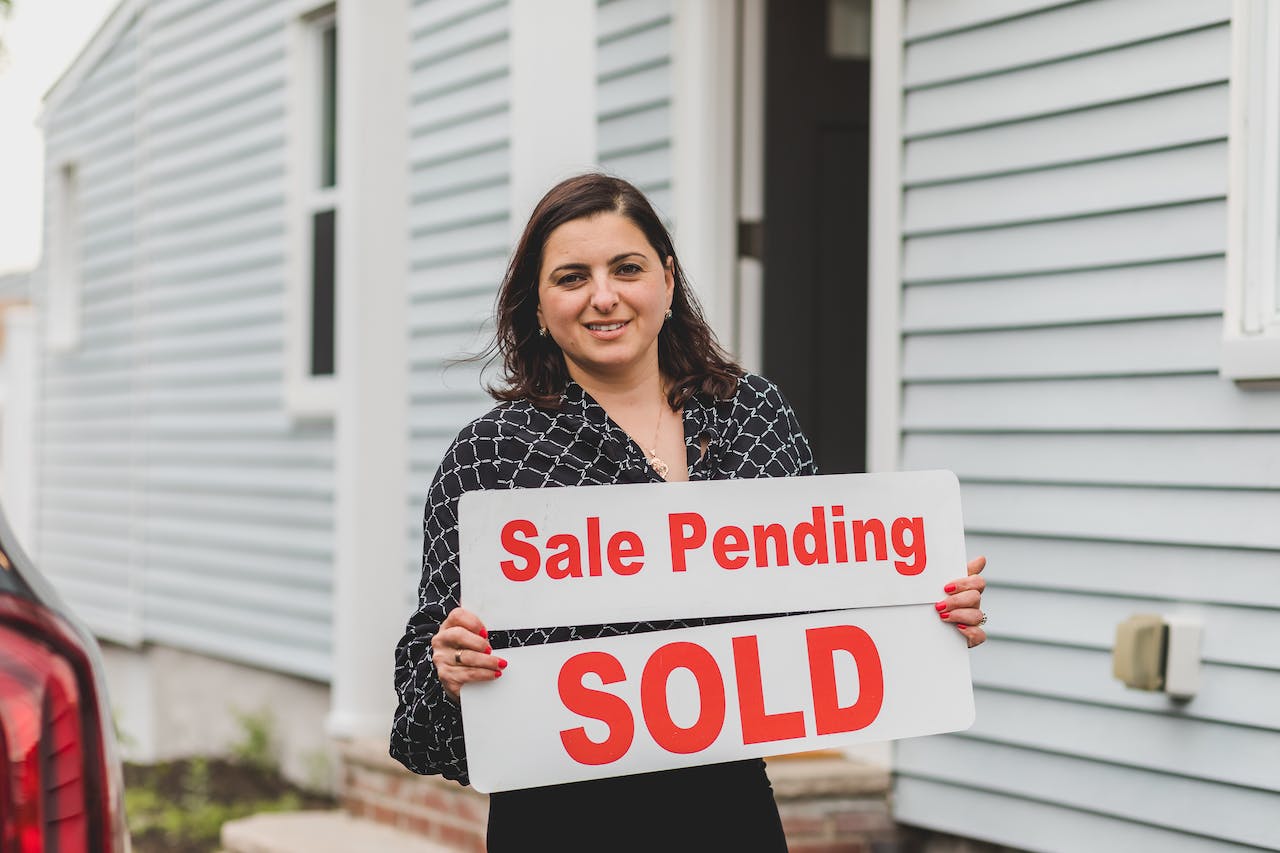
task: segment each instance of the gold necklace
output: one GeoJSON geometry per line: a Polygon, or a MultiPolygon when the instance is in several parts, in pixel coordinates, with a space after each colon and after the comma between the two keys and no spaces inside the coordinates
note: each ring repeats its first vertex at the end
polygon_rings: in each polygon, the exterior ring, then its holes
{"type": "Polygon", "coordinates": [[[661,478],[665,480],[669,471],[669,466],[658,454],[658,448],[663,410],[666,406],[666,402],[664,398],[659,409],[657,424],[655,430],[655,437],[653,442],[653,446],[645,460],[650,466],[661,478]]]}

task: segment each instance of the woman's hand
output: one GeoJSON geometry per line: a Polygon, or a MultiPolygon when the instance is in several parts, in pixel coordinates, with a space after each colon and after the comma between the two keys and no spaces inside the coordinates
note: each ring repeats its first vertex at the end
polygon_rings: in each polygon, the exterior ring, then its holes
{"type": "Polygon", "coordinates": [[[447,694],[455,703],[459,701],[460,687],[467,682],[492,680],[500,676],[508,662],[493,655],[487,637],[487,631],[479,617],[459,606],[449,613],[432,639],[433,660],[439,678],[447,694]]]}
{"type": "Polygon", "coordinates": [[[969,561],[967,565],[968,576],[948,583],[943,589],[948,595],[935,605],[942,620],[953,623],[966,638],[970,649],[985,641],[987,633],[979,626],[987,620],[981,609],[981,596],[985,586],[985,581],[980,575],[986,564],[986,557],[980,556],[969,561]]]}

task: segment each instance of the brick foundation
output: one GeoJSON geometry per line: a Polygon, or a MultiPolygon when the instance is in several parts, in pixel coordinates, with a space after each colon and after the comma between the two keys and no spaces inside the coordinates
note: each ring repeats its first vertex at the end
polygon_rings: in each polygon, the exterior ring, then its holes
{"type": "MultiPolygon", "coordinates": [[[[791,853],[877,853],[894,850],[895,829],[887,804],[888,774],[884,769],[829,755],[769,759],[769,771],[791,853]]],[[[488,796],[436,776],[419,776],[409,772],[388,756],[384,743],[349,741],[338,744],[342,765],[340,799],[350,814],[408,830],[465,853],[483,853],[488,804],[488,796]]]]}

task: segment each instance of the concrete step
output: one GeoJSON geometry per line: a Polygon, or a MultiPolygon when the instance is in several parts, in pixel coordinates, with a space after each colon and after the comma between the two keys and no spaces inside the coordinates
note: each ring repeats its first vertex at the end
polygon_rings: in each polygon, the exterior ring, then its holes
{"type": "Polygon", "coordinates": [[[363,853],[369,851],[379,853],[458,853],[455,849],[386,825],[354,817],[340,810],[258,814],[223,824],[221,842],[224,853],[363,853]]]}

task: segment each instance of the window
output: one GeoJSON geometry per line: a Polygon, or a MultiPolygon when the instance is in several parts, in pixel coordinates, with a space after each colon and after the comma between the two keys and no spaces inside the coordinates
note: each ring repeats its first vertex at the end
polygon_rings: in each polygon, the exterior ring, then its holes
{"type": "Polygon", "coordinates": [[[1227,256],[1227,287],[1224,305],[1224,329],[1221,374],[1240,381],[1280,379],[1280,209],[1280,12],[1266,0],[1236,0],[1233,10],[1233,60],[1231,86],[1229,225],[1227,256]]]}
{"type": "Polygon", "coordinates": [[[79,339],[81,278],[80,273],[81,239],[79,174],[75,163],[66,163],[59,168],[55,177],[56,184],[50,221],[50,250],[48,263],[47,314],[46,343],[51,350],[70,350],[76,347],[79,339]]]}
{"type": "Polygon", "coordinates": [[[336,301],[338,266],[338,218],[340,214],[338,130],[338,32],[335,6],[328,5],[316,7],[295,19],[291,34],[290,211],[291,246],[289,270],[288,341],[288,398],[291,411],[302,416],[328,416],[333,413],[333,383],[336,373],[336,301]]]}

